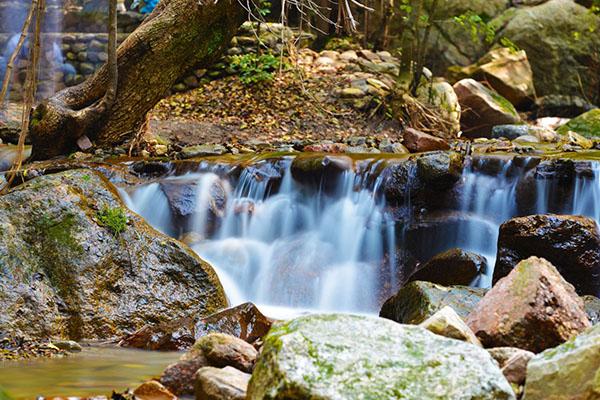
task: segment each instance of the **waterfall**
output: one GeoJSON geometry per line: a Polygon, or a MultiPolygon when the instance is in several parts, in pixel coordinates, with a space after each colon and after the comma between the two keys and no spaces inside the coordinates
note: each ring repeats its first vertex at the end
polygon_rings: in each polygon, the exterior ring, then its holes
{"type": "MultiPolygon", "coordinates": [[[[234,174],[235,167],[203,162],[196,171],[168,177],[122,192],[127,205],[164,233],[184,240],[216,269],[232,304],[250,301],[265,307],[377,313],[382,301],[397,289],[404,276],[402,270],[409,255],[417,253],[413,247],[423,248],[421,263],[434,254],[457,246],[487,257],[489,269],[472,285],[489,287],[493,272],[499,227],[506,220],[516,216],[537,213],[582,214],[599,220],[600,166],[594,162],[567,164],[572,178],[566,185],[560,164],[545,164],[538,158],[475,158],[467,160],[461,178],[454,187],[458,194],[453,204],[449,204],[444,218],[421,236],[411,234],[411,227],[431,216],[412,202],[410,190],[397,208],[387,204],[383,192],[387,184],[386,159],[355,161],[355,167],[311,185],[296,180],[291,171],[292,157],[248,163],[234,174]],[[408,215],[397,216],[398,207],[408,210],[408,215]]],[[[414,169],[409,168],[409,180],[419,179],[414,169]]]]}

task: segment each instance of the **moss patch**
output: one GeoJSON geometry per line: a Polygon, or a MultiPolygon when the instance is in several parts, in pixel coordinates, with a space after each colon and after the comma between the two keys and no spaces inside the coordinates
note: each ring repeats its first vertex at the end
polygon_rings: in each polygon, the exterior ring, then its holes
{"type": "Polygon", "coordinates": [[[118,207],[110,207],[104,206],[97,214],[99,224],[107,228],[115,235],[119,235],[125,231],[128,221],[125,212],[122,208],[118,207]]]}

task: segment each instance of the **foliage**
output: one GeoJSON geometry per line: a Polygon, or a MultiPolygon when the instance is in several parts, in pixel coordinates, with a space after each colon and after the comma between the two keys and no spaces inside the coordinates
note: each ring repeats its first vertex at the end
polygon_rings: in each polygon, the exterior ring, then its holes
{"type": "Polygon", "coordinates": [[[104,206],[97,214],[99,224],[109,229],[113,234],[118,235],[124,231],[126,227],[128,221],[124,211],[122,208],[118,207],[110,208],[112,207],[104,206]]]}
{"type": "Polygon", "coordinates": [[[280,68],[286,67],[281,58],[271,54],[260,54],[260,55],[249,53],[250,54],[239,55],[231,57],[230,67],[235,73],[239,75],[240,79],[244,84],[248,85],[271,81],[273,78],[273,73],[280,68]]]}
{"type": "Polygon", "coordinates": [[[361,44],[357,43],[355,38],[351,37],[334,37],[329,39],[325,45],[324,50],[340,51],[341,52],[349,50],[361,50],[361,44]]]}
{"type": "Polygon", "coordinates": [[[472,42],[478,42],[482,36],[486,43],[492,43],[496,34],[496,30],[486,21],[479,15],[471,11],[467,12],[467,13],[454,17],[454,21],[461,26],[469,30],[472,42]]]}

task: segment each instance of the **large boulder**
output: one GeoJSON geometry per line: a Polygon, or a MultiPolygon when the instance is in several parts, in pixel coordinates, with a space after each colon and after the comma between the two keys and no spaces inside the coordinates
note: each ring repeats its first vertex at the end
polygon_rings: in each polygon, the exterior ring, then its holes
{"type": "Polygon", "coordinates": [[[456,285],[462,285],[469,286],[480,274],[485,273],[487,266],[487,261],[483,256],[457,248],[446,251],[435,256],[409,277],[409,281],[425,281],[434,283],[445,286],[456,285]]]}
{"type": "Polygon", "coordinates": [[[555,348],[547,350],[533,357],[529,362],[527,370],[527,377],[525,387],[525,399],[530,400],[595,399],[599,399],[600,385],[599,381],[600,371],[600,325],[596,325],[573,339],[555,348]]]}
{"type": "Polygon", "coordinates": [[[491,133],[492,127],[496,125],[513,124],[520,122],[520,117],[512,103],[493,90],[489,89],[482,84],[472,79],[468,78],[459,81],[454,85],[454,89],[458,97],[462,110],[461,121],[461,127],[465,136],[474,138],[479,137],[490,137],[491,133]]]}
{"type": "Polygon", "coordinates": [[[557,133],[565,135],[570,131],[572,131],[587,138],[595,138],[600,137],[600,109],[593,109],[572,119],[564,125],[558,128],[557,133]]]}
{"type": "Polygon", "coordinates": [[[276,326],[265,339],[265,345],[248,386],[247,400],[275,399],[399,399],[514,399],[515,395],[494,361],[485,350],[463,342],[435,335],[420,327],[403,325],[373,317],[331,314],[304,316],[276,326]]]}
{"type": "Polygon", "coordinates": [[[550,0],[534,7],[512,8],[492,22],[501,28],[497,33],[497,38],[507,38],[527,53],[533,72],[535,89],[538,96],[553,94],[581,96],[590,99],[594,102],[598,101],[600,90],[600,66],[597,56],[600,45],[600,18],[588,9],[570,0],[550,0]]]}
{"type": "Polygon", "coordinates": [[[450,306],[461,318],[465,319],[480,300],[485,295],[485,289],[471,288],[464,286],[459,286],[445,287],[427,282],[416,281],[410,283],[399,290],[397,294],[388,299],[381,308],[380,317],[390,319],[397,322],[407,324],[419,324],[446,306],[450,306]]]}
{"type": "Polygon", "coordinates": [[[533,73],[527,55],[524,51],[514,51],[508,48],[500,47],[491,50],[475,64],[461,69],[457,72],[481,81],[485,81],[502,96],[516,106],[521,106],[531,102],[534,96],[533,73]]]}
{"type": "Polygon", "coordinates": [[[115,188],[100,175],[90,170],[72,170],[31,180],[0,197],[0,307],[4,310],[0,315],[0,332],[15,332],[37,338],[106,339],[120,337],[146,324],[174,320],[192,314],[205,315],[222,308],[227,304],[223,290],[213,269],[186,246],[154,230],[142,218],[126,209],[115,188]]]}
{"type": "Polygon", "coordinates": [[[600,291],[600,234],[596,222],[590,218],[578,216],[554,215],[532,215],[510,219],[501,225],[499,235],[496,262],[493,278],[494,282],[507,275],[518,262],[531,256],[543,257],[553,264],[567,281],[574,285],[577,291],[581,295],[589,294],[597,296],[600,291]]]}
{"type": "Polygon", "coordinates": [[[547,261],[536,257],[530,257],[517,265],[508,276],[499,281],[484,297],[469,316],[467,323],[485,347],[516,347],[534,352],[539,352],[562,343],[589,327],[590,323],[584,309],[583,302],[575,292],[573,286],[564,280],[554,266],[547,261]]]}

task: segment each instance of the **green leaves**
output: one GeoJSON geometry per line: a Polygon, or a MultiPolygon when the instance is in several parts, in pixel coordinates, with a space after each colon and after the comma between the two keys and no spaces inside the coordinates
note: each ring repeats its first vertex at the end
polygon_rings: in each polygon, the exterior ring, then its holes
{"type": "Polygon", "coordinates": [[[119,207],[115,207],[113,208],[105,206],[104,208],[97,213],[97,216],[99,224],[109,229],[113,234],[117,236],[125,230],[128,220],[123,209],[119,207]]]}
{"type": "Polygon", "coordinates": [[[271,54],[263,54],[259,55],[250,53],[245,55],[233,56],[230,63],[230,68],[239,76],[242,83],[249,85],[273,80],[273,72],[280,68],[285,66],[280,58],[271,54]]]}

